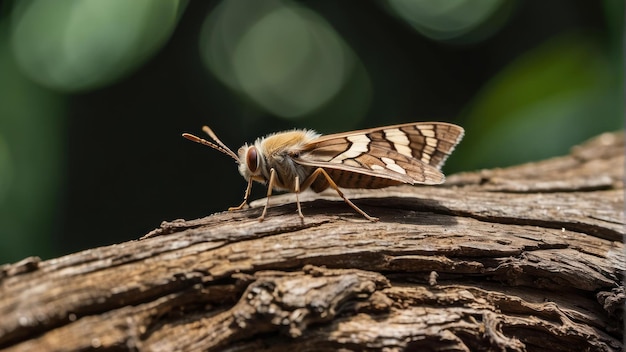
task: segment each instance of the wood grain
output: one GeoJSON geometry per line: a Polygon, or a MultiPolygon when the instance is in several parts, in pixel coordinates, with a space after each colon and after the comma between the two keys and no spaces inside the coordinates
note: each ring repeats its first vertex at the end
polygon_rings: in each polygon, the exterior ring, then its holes
{"type": "Polygon", "coordinates": [[[570,155],[520,166],[452,175],[442,187],[417,187],[401,186],[378,190],[350,190],[345,193],[369,214],[381,218],[376,224],[365,220],[331,193],[302,194],[304,222],[298,216],[290,194],[274,197],[265,222],[256,221],[261,209],[256,201],[251,209],[215,214],[201,219],[168,221],[139,240],[84,251],[45,261],[33,257],[0,268],[0,347],[7,351],[134,350],[149,351],[326,351],[427,350],[450,351],[622,351],[625,259],[624,248],[624,135],[616,133],[602,135],[572,150],[570,155]]]}

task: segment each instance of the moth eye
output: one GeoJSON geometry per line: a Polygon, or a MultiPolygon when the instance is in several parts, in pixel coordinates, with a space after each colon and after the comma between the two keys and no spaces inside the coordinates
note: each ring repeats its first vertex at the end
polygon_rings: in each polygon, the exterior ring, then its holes
{"type": "Polygon", "coordinates": [[[260,159],[258,158],[258,154],[256,148],[253,146],[248,149],[248,151],[246,157],[246,161],[248,168],[252,173],[256,172],[259,166],[260,159]]]}

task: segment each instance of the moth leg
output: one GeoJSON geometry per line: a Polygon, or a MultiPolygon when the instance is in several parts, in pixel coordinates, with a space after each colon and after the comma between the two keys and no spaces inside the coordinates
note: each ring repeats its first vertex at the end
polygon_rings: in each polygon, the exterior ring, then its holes
{"type": "Polygon", "coordinates": [[[261,215],[258,219],[260,222],[264,220],[267,210],[269,206],[269,201],[272,194],[272,190],[274,186],[276,176],[276,172],[274,168],[270,168],[270,176],[268,184],[267,197],[267,201],[265,206],[261,215]]]}
{"type": "Polygon", "coordinates": [[[328,173],[322,168],[317,168],[305,181],[301,186],[304,189],[308,188],[315,180],[319,175],[323,175],[326,179],[330,187],[334,189],[343,200],[355,210],[362,215],[367,219],[374,222],[379,220],[378,218],[370,216],[349,200],[343,193],[332,179],[328,173]]]}
{"type": "Polygon", "coordinates": [[[239,206],[235,207],[229,207],[228,210],[230,211],[241,210],[247,203],[249,195],[250,194],[253,181],[252,178],[250,178],[245,192],[243,201],[239,206]]]}
{"type": "Polygon", "coordinates": [[[304,217],[301,211],[301,206],[299,200],[300,187],[299,176],[296,175],[295,178],[295,187],[294,187],[296,198],[297,207],[298,213],[301,219],[304,219],[304,217]]]}

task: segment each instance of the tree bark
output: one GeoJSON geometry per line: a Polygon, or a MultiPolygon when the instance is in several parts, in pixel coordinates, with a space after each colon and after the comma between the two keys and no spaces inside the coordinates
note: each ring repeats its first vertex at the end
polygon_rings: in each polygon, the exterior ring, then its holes
{"type": "Polygon", "coordinates": [[[265,222],[258,222],[261,208],[225,212],[194,220],[166,222],[139,240],[88,250],[46,261],[32,258],[0,267],[0,347],[8,351],[72,351],[76,350],[207,351],[397,351],[621,351],[623,347],[624,268],[624,135],[607,133],[572,149],[570,155],[513,167],[452,175],[444,186],[432,187],[397,187],[346,192],[347,196],[371,215],[381,217],[378,223],[367,222],[333,194],[302,194],[304,221],[297,216],[292,194],[273,197],[265,222]]]}

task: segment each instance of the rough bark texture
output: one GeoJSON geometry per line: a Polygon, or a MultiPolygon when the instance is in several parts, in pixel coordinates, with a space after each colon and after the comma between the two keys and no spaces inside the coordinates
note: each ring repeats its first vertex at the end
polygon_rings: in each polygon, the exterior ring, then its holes
{"type": "MultiPolygon", "coordinates": [[[[622,351],[624,294],[623,275],[626,264],[624,249],[624,138],[621,134],[605,134],[573,149],[569,156],[507,168],[454,175],[440,187],[403,187],[347,193],[361,208],[382,220],[376,223],[368,222],[332,194],[303,196],[304,222],[296,215],[294,203],[272,207],[265,222],[258,223],[259,208],[215,214],[198,220],[166,222],[140,240],[85,251],[46,261],[30,258],[0,268],[0,347],[10,351],[121,350],[170,351],[174,350],[277,351],[372,350],[455,351],[622,351]]],[[[289,203],[290,194],[271,199],[273,204],[289,203]]]]}

